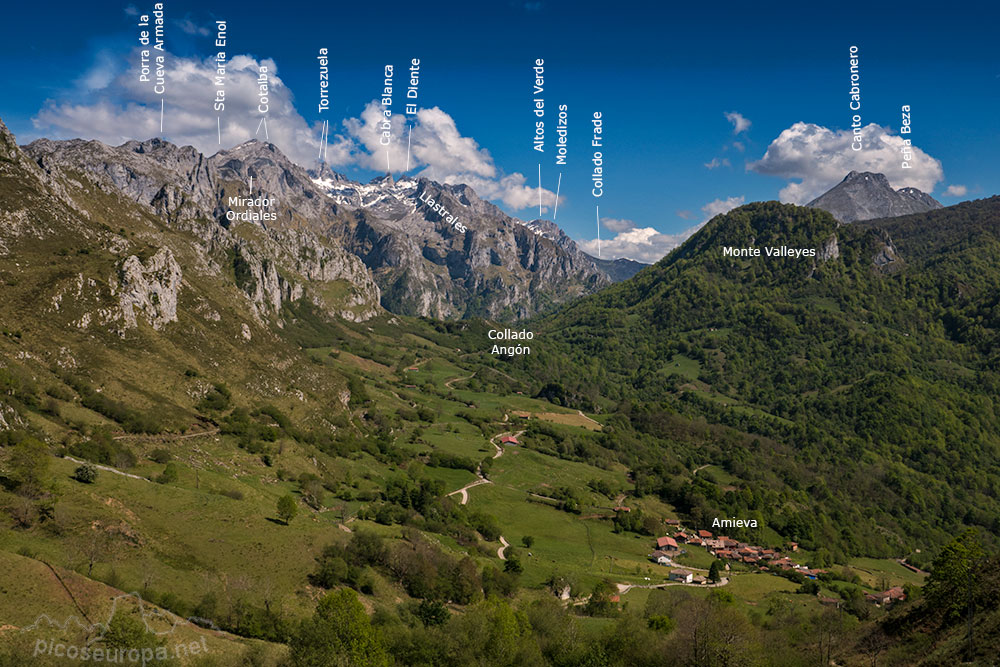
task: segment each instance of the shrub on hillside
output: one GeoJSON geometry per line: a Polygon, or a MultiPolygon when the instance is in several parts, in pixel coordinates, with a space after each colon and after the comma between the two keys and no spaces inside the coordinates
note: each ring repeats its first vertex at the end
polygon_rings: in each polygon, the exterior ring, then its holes
{"type": "Polygon", "coordinates": [[[78,481],[84,483],[91,484],[95,482],[98,476],[98,469],[91,464],[83,464],[76,469],[73,476],[78,481]]]}

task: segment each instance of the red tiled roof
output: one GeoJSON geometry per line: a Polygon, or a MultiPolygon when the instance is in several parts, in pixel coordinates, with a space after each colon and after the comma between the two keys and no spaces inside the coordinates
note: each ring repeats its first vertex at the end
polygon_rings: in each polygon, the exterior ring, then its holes
{"type": "Polygon", "coordinates": [[[712,537],[712,533],[710,531],[704,530],[703,529],[698,531],[698,535],[703,538],[710,538],[712,537]]]}
{"type": "Polygon", "coordinates": [[[675,548],[678,546],[676,540],[671,537],[664,536],[657,539],[656,545],[660,548],[669,546],[675,548]]]}

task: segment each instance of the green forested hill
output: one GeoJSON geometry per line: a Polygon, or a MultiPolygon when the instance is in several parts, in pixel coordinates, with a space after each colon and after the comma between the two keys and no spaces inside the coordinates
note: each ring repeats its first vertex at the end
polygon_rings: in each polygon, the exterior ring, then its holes
{"type": "MultiPolygon", "coordinates": [[[[1000,422],[996,402],[1000,381],[996,359],[1000,262],[1000,199],[992,198],[925,214],[861,225],[839,226],[826,212],[769,202],[747,205],[715,219],[671,255],[626,282],[575,303],[535,325],[549,345],[522,363],[533,376],[560,383],[557,401],[633,413],[686,413],[782,444],[748,455],[741,443],[725,449],[722,463],[749,483],[749,494],[699,495],[688,486],[677,488],[666,473],[652,485],[665,499],[695,512],[702,508],[763,512],[771,524],[791,538],[803,520],[836,530],[835,547],[849,551],[905,554],[915,547],[932,547],[966,524],[1000,534],[1000,422]],[[723,246],[816,247],[818,257],[724,257],[723,246]],[[762,504],[759,497],[775,492],[777,503],[762,504]]],[[[678,446],[660,420],[631,419],[633,427],[657,437],[660,443],[632,462],[639,474],[678,446]]]]}

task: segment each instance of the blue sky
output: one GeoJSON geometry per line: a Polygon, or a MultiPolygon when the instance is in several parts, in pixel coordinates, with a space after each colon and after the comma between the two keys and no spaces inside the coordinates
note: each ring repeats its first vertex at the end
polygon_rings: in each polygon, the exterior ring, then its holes
{"type": "MultiPolygon", "coordinates": [[[[1000,55],[994,35],[1000,12],[995,4],[970,5],[769,3],[765,9],[747,4],[703,3],[679,9],[666,3],[521,2],[429,3],[180,2],[166,2],[168,69],[182,61],[194,66],[217,51],[204,31],[217,19],[228,20],[228,55],[250,55],[250,67],[272,60],[282,84],[268,119],[280,146],[302,163],[317,149],[319,120],[330,119],[335,168],[363,181],[377,174],[375,157],[365,153],[365,109],[379,94],[386,63],[397,68],[396,118],[402,110],[402,74],[413,57],[421,58],[420,107],[442,112],[420,118],[424,159],[411,171],[468,181],[520,218],[536,218],[537,166],[541,155],[543,187],[552,192],[562,171],[557,222],[590,251],[596,232],[595,203],[599,203],[605,252],[654,260],[697,223],[740,202],[780,198],[802,202],[833,186],[851,168],[882,169],[897,188],[909,184],[930,191],[945,204],[998,193],[1000,55]],[[844,145],[850,123],[848,47],[859,46],[862,116],[869,142],[859,156],[844,145]],[[599,201],[590,194],[590,117],[595,110],[604,115],[605,190],[599,201]],[[546,153],[533,151],[532,66],[536,57],[545,59],[546,153]],[[912,169],[902,171],[896,149],[903,103],[911,106],[916,160],[912,169]],[[331,50],[331,110],[319,114],[316,52],[323,45],[331,50]],[[555,107],[569,105],[569,165],[554,165],[555,107]]],[[[10,30],[0,48],[5,80],[0,115],[23,143],[39,136],[148,139],[158,102],[135,89],[136,9],[145,13],[153,3],[17,3],[4,10],[10,30]]],[[[205,145],[205,127],[216,130],[216,115],[206,112],[199,88],[168,80],[164,138],[205,145]]],[[[247,84],[240,97],[233,90],[223,122],[229,124],[223,147],[244,140],[258,122],[247,84]]]]}

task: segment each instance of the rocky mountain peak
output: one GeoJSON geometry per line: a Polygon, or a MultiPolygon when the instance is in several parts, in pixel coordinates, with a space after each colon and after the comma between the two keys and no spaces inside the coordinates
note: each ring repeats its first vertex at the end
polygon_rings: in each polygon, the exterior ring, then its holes
{"type": "Polygon", "coordinates": [[[880,173],[851,171],[839,184],[824,194],[807,204],[807,206],[826,210],[842,223],[919,213],[943,207],[929,195],[911,187],[894,190],[886,176],[880,173]]]}
{"type": "Polygon", "coordinates": [[[546,221],[523,222],[508,215],[464,184],[444,184],[422,178],[379,177],[364,185],[345,178],[324,165],[309,173],[268,142],[250,141],[208,157],[191,148],[154,139],[111,147],[95,141],[38,141],[25,148],[25,152],[49,173],[85,173],[103,189],[145,206],[172,225],[193,233],[211,247],[232,245],[241,267],[254,279],[242,287],[262,312],[278,313],[277,304],[300,298],[302,281],[292,277],[292,271],[313,281],[350,280],[360,292],[359,302],[381,291],[381,304],[393,312],[447,318],[479,316],[508,320],[526,317],[578,295],[588,294],[612,282],[608,275],[553,223],[546,221]],[[268,211],[276,216],[256,223],[273,242],[245,248],[229,228],[242,205],[231,198],[250,195],[274,198],[275,203],[268,211]]]}
{"type": "Polygon", "coordinates": [[[9,131],[1,119],[0,121],[0,156],[8,160],[14,160],[20,152],[14,137],[9,131]]]}

